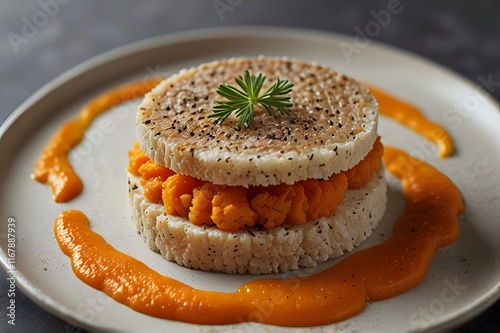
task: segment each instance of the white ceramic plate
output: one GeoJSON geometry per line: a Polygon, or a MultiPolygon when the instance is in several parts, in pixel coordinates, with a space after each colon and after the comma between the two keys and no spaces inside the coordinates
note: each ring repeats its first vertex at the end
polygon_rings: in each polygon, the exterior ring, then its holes
{"type": "MultiPolygon", "coordinates": [[[[299,30],[259,28],[232,28],[184,33],[146,41],[108,53],[85,63],[48,84],[19,108],[1,128],[0,205],[1,263],[7,269],[7,224],[9,217],[15,219],[17,284],[36,303],[57,316],[89,329],[102,331],[159,332],[266,331],[301,332],[305,330],[248,323],[229,326],[201,326],[158,319],[135,312],[81,282],[72,272],[69,260],[60,250],[53,236],[53,221],[60,212],[69,209],[81,209],[90,217],[92,228],[118,249],[135,257],[161,273],[181,280],[195,287],[221,291],[234,291],[239,285],[257,277],[206,273],[183,268],[168,262],[149,250],[135,230],[129,216],[125,169],[127,162],[127,151],[134,141],[134,110],[137,100],[116,107],[95,122],[84,141],[70,155],[85,184],[85,191],[76,199],[63,205],[52,202],[50,189],[29,179],[36,158],[56,128],[75,115],[83,104],[97,94],[126,81],[159,75],[169,75],[185,67],[216,59],[233,56],[286,56],[328,65],[360,80],[372,83],[420,107],[429,118],[441,124],[451,132],[457,146],[457,155],[445,160],[438,159],[436,148],[418,135],[382,117],[379,131],[385,144],[398,146],[438,167],[458,185],[466,201],[467,211],[460,217],[461,237],[456,243],[439,251],[424,281],[410,292],[386,301],[368,304],[364,312],[341,323],[311,328],[311,332],[363,331],[384,332],[404,332],[440,329],[463,323],[498,300],[500,286],[499,206],[500,186],[500,118],[497,104],[476,87],[449,71],[403,51],[373,43],[346,57],[341,46],[355,45],[352,38],[333,34],[299,30]]],[[[388,238],[394,220],[403,211],[404,203],[398,182],[390,179],[389,206],[380,226],[362,249],[388,238]]],[[[295,276],[311,272],[299,271],[286,276],[295,276]]]]}

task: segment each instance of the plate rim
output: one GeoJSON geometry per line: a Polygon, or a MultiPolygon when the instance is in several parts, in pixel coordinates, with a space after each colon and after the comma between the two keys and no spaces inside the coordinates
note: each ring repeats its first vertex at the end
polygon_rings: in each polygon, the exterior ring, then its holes
{"type": "MultiPolygon", "coordinates": [[[[146,38],[109,50],[94,56],[65,71],[39,88],[11,113],[0,126],[0,141],[22,115],[27,112],[42,99],[65,84],[78,78],[88,72],[97,70],[98,67],[138,53],[150,51],[156,48],[163,47],[189,41],[194,42],[204,40],[208,38],[228,38],[256,36],[262,36],[274,38],[284,37],[291,38],[324,38],[342,41],[347,41],[353,36],[326,30],[280,26],[252,25],[234,26],[193,29],[146,38]]],[[[16,286],[31,300],[46,311],[70,324],[92,331],[97,330],[105,332],[113,332],[113,329],[96,325],[91,325],[77,316],[68,308],[59,304],[36,287],[30,284],[29,280],[21,273],[15,269],[16,286]]],[[[372,40],[368,48],[380,49],[401,55],[423,63],[444,72],[448,76],[472,89],[477,89],[480,96],[493,105],[499,105],[498,101],[480,85],[475,84],[464,76],[433,60],[399,47],[378,41],[372,40]]],[[[438,321],[424,329],[433,331],[455,327],[468,321],[482,312],[500,299],[500,280],[492,289],[478,298],[469,306],[462,309],[453,317],[446,320],[438,321]]],[[[5,272],[9,272],[8,256],[0,247],[0,265],[5,272]]],[[[420,328],[408,332],[421,332],[420,328]]],[[[113,82],[113,76],[108,80],[113,82]]]]}

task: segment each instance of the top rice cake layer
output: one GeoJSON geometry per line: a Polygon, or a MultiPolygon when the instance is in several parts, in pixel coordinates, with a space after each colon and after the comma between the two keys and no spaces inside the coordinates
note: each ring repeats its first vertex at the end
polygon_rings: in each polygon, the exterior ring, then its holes
{"type": "Polygon", "coordinates": [[[371,149],[377,136],[378,104],[370,91],[351,78],[323,66],[292,60],[260,57],[252,59],[236,58],[208,63],[181,72],[163,81],[146,96],[138,108],[136,129],[140,146],[152,160],[176,172],[194,177],[217,184],[250,186],[288,184],[307,179],[325,179],[336,173],[347,170],[359,163],[371,149]],[[222,83],[236,86],[234,78],[243,75],[244,70],[249,70],[253,76],[261,73],[267,77],[261,92],[265,91],[280,78],[288,80],[294,84],[291,97],[290,115],[270,114],[259,105],[255,107],[255,122],[248,128],[236,129],[237,118],[230,116],[220,125],[212,118],[208,118],[217,102],[226,100],[215,92],[222,83]]]}

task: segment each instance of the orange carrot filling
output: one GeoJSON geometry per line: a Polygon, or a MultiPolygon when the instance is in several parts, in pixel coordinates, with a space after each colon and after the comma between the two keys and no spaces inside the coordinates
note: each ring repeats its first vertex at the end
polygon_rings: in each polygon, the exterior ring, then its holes
{"type": "Polygon", "coordinates": [[[236,232],[259,225],[266,229],[271,229],[280,225],[297,225],[306,223],[307,221],[334,214],[337,208],[342,202],[347,189],[356,189],[365,185],[381,167],[381,158],[383,154],[383,146],[378,137],[372,149],[362,161],[347,171],[332,175],[329,179],[323,180],[310,179],[298,182],[292,185],[260,186],[250,187],[217,185],[188,176],[179,174],[150,160],[136,142],[129,152],[128,172],[141,178],[140,182],[144,190],[144,195],[150,202],[163,204],[168,214],[185,217],[192,223],[199,226],[206,225],[215,225],[222,231],[236,232]]]}

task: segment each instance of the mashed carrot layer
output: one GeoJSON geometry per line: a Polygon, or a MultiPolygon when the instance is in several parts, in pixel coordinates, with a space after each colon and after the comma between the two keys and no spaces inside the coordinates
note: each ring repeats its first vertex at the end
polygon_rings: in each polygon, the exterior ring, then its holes
{"type": "Polygon", "coordinates": [[[378,137],[373,148],[361,162],[345,172],[332,175],[329,179],[323,180],[310,179],[298,182],[292,185],[262,186],[249,187],[217,185],[189,176],[179,174],[150,160],[136,142],[129,152],[128,172],[140,177],[145,197],[152,203],[163,203],[168,214],[189,218],[194,225],[215,225],[222,231],[235,232],[259,225],[268,230],[283,224],[290,225],[299,225],[318,218],[332,215],[342,202],[347,189],[359,188],[366,184],[380,168],[383,147],[378,137]]]}

